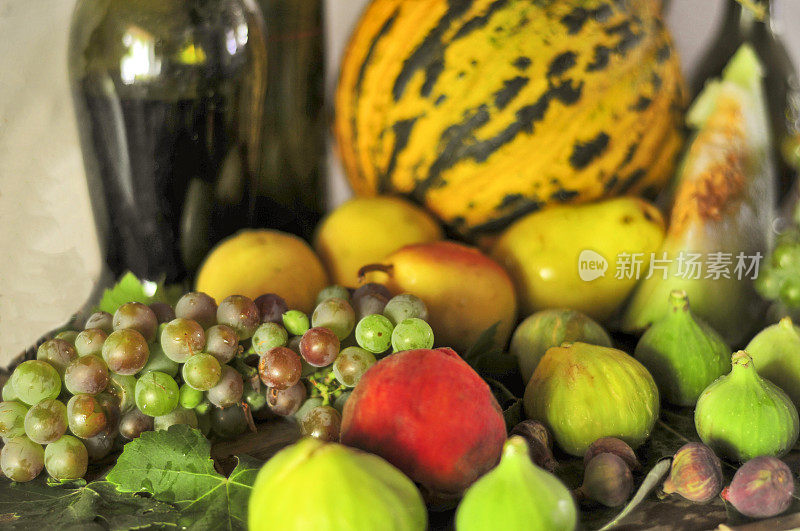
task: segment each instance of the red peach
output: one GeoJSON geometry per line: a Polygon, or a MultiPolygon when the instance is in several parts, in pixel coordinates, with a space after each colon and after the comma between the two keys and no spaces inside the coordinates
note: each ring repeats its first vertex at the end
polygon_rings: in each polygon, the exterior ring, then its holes
{"type": "Polygon", "coordinates": [[[345,404],[341,432],[341,443],[380,455],[433,493],[446,494],[459,494],[479,477],[498,463],[506,437],[506,428],[501,409],[489,387],[471,367],[449,348],[423,349],[400,352],[384,358],[366,372],[345,404]]]}

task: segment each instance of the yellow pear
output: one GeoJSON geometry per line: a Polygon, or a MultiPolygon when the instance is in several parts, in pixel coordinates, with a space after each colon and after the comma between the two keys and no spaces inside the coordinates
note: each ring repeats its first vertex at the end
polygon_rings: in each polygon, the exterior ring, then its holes
{"type": "MultiPolygon", "coordinates": [[[[657,251],[664,237],[664,221],[658,209],[642,199],[631,197],[621,197],[591,204],[558,206],[530,214],[511,225],[494,245],[492,255],[510,274],[515,284],[521,308],[525,315],[547,308],[568,308],[582,312],[599,321],[607,321],[619,308],[636,284],[638,278],[645,278],[649,272],[651,254],[657,251]]],[[[655,261],[653,274],[664,274],[656,266],[655,261]]]]}
{"type": "Polygon", "coordinates": [[[320,224],[314,242],[314,247],[326,266],[333,282],[350,287],[358,286],[358,271],[364,265],[377,262],[401,247],[409,244],[436,241],[442,238],[441,228],[427,212],[399,197],[379,196],[355,198],[343,204],[328,215],[320,224]]]}
{"type": "Polygon", "coordinates": [[[429,312],[428,321],[434,331],[435,345],[443,347],[450,347],[462,354],[475,342],[482,332],[498,322],[495,344],[500,347],[505,346],[516,321],[517,307],[513,284],[507,273],[493,260],[474,248],[450,241],[440,241],[430,243],[405,246],[389,256],[379,264],[365,266],[365,280],[384,283],[393,294],[404,293],[414,294],[425,302],[429,312]]]}
{"type": "Polygon", "coordinates": [[[237,294],[254,298],[266,293],[274,293],[284,298],[290,308],[310,313],[313,309],[318,292],[328,284],[327,275],[319,259],[305,241],[293,235],[273,230],[244,230],[220,242],[209,254],[200,268],[196,280],[196,290],[205,292],[219,302],[229,295],[237,294]]]}

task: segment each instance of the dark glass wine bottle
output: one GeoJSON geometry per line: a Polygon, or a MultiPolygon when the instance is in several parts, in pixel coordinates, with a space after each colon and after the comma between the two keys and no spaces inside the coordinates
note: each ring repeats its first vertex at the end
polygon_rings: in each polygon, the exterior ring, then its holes
{"type": "Polygon", "coordinates": [[[266,37],[261,12],[253,0],[79,0],[74,12],[69,43],[69,71],[91,197],[108,268],[116,275],[130,268],[139,278],[179,281],[191,276],[212,244],[244,227],[270,226],[273,214],[263,207],[262,197],[273,192],[262,180],[262,138],[267,71],[266,37]]]}
{"type": "Polygon", "coordinates": [[[793,138],[797,138],[800,131],[800,85],[795,67],[780,37],[779,26],[782,20],[778,2],[767,0],[752,0],[754,6],[763,8],[763,17],[759,17],[753,10],[745,6],[738,0],[727,0],[721,25],[699,62],[691,81],[692,94],[697,95],[708,79],[719,76],[723,69],[740,45],[746,42],[753,46],[765,69],[764,83],[769,110],[775,148],[775,159],[779,165],[779,197],[786,198],[795,179],[796,171],[783,155],[782,145],[793,138]]]}
{"type": "Polygon", "coordinates": [[[323,0],[258,0],[266,25],[269,68],[263,132],[262,186],[266,192],[260,195],[268,201],[268,209],[271,214],[269,226],[296,233],[309,238],[324,211],[324,168],[326,148],[326,127],[324,107],[324,38],[323,0]]]}

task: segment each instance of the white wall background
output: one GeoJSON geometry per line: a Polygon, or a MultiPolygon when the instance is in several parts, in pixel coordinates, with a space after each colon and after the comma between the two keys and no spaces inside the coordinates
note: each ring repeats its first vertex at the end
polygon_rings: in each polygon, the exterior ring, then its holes
{"type": "MultiPolygon", "coordinates": [[[[65,61],[68,26],[74,0],[0,0],[0,367],[46,331],[64,322],[87,298],[100,271],[100,256],[95,235],[68,87],[65,61]]],[[[725,0],[674,0],[669,19],[687,73],[691,74],[694,62],[713,32],[725,0]]],[[[350,29],[367,0],[327,0],[330,85],[334,80],[336,68],[350,29]]],[[[796,63],[800,63],[800,0],[776,0],[780,19],[785,26],[785,38],[796,63]]],[[[333,201],[341,200],[347,192],[340,180],[333,201]]]]}

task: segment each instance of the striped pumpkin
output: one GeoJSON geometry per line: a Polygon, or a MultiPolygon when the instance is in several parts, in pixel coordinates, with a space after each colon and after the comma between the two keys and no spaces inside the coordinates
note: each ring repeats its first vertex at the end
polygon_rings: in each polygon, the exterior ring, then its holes
{"type": "Polygon", "coordinates": [[[501,229],[517,218],[551,203],[579,202],[628,193],[656,193],[673,173],[675,157],[681,147],[685,90],[672,40],[661,19],[660,0],[372,0],[354,32],[343,60],[336,96],[335,134],[348,177],[357,195],[402,194],[417,200],[462,235],[475,237],[501,229]]]}

